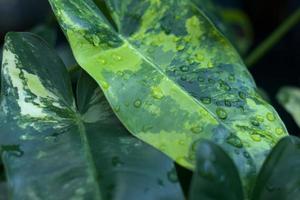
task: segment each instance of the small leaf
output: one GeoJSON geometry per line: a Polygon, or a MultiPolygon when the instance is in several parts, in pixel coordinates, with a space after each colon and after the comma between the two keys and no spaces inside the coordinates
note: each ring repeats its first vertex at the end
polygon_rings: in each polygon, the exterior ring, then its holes
{"type": "Polygon", "coordinates": [[[276,145],[266,160],[262,168],[256,181],[256,185],[254,189],[253,196],[252,200],[263,200],[267,199],[286,200],[295,200],[299,198],[300,194],[300,139],[294,136],[290,136],[283,139],[276,145]]]}
{"type": "Polygon", "coordinates": [[[108,200],[113,199],[156,199],[165,198],[182,200],[183,196],[177,178],[173,162],[163,154],[133,137],[127,131],[117,120],[96,84],[86,75],[81,78],[78,85],[78,111],[75,105],[68,73],[62,62],[53,50],[48,47],[45,42],[38,37],[29,33],[9,33],[6,37],[2,70],[2,90],[1,109],[5,115],[5,120],[0,122],[0,126],[6,128],[0,131],[0,138],[5,141],[2,145],[4,166],[7,170],[7,180],[12,190],[12,199],[91,199],[95,200],[102,199],[108,200]]]}
{"type": "Polygon", "coordinates": [[[197,150],[197,167],[193,177],[190,191],[190,195],[189,200],[243,200],[243,190],[240,178],[237,169],[232,160],[228,156],[220,147],[209,141],[200,141],[197,150]]]}
{"type": "Polygon", "coordinates": [[[277,95],[277,99],[282,106],[286,109],[286,111],[290,113],[299,127],[300,127],[300,89],[295,87],[282,87],[277,95]]]}
{"type": "Polygon", "coordinates": [[[105,1],[114,20],[113,24],[108,21],[92,0],[49,0],[63,30],[68,38],[78,63],[96,80],[103,90],[111,106],[119,110],[116,114],[129,131],[137,137],[159,149],[181,165],[191,169],[195,169],[195,160],[193,144],[203,139],[208,139],[220,144],[234,161],[240,172],[245,185],[251,182],[264,161],[266,154],[287,132],[285,127],[275,110],[257,93],[255,84],[237,52],[198,7],[189,0],[153,1],[117,0],[109,0],[105,1]],[[279,135],[274,133],[275,129],[281,130],[279,135]],[[267,115],[273,115],[272,120],[267,119],[267,115]]]}

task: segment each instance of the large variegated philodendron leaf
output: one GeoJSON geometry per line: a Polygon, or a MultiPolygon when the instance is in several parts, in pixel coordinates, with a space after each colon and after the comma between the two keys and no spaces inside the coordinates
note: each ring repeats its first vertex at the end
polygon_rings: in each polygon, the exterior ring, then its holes
{"type": "Polygon", "coordinates": [[[75,105],[68,73],[58,56],[40,38],[28,33],[9,33],[6,38],[4,50],[2,72],[2,89],[1,110],[5,115],[5,121],[1,121],[0,140],[5,140],[2,146],[4,163],[12,198],[26,200],[39,199],[43,200],[88,199],[94,200],[99,199],[134,199],[183,199],[174,168],[173,162],[159,151],[131,136],[115,117],[104,97],[93,80],[83,74],[78,84],[78,112],[75,105]]]}
{"type": "Polygon", "coordinates": [[[195,165],[195,146],[201,139],[208,139],[220,144],[236,163],[243,178],[247,180],[256,174],[269,151],[281,137],[287,134],[285,127],[275,110],[258,95],[256,85],[239,56],[232,46],[214,26],[198,7],[189,0],[171,0],[167,1],[157,0],[106,0],[115,24],[110,24],[102,13],[91,0],[50,0],[53,9],[70,43],[78,63],[99,83],[112,107],[120,119],[131,133],[162,151],[184,166],[193,169],[195,165]]]}

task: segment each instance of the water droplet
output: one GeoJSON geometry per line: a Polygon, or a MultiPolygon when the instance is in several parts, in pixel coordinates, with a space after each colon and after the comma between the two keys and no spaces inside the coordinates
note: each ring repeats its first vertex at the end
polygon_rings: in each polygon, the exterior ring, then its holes
{"type": "Polygon", "coordinates": [[[250,136],[252,140],[256,142],[260,142],[261,140],[261,136],[258,134],[255,133],[250,136]]]}
{"type": "Polygon", "coordinates": [[[229,75],[228,80],[233,81],[235,81],[235,76],[233,75],[229,75]]]}
{"type": "Polygon", "coordinates": [[[106,64],[108,62],[104,59],[101,59],[99,60],[101,64],[106,64]]]}
{"type": "Polygon", "coordinates": [[[195,60],[198,62],[203,62],[205,58],[204,58],[203,54],[199,53],[197,53],[195,57],[195,60]]]}
{"type": "Polygon", "coordinates": [[[162,91],[159,87],[153,87],[151,91],[151,93],[152,97],[159,100],[163,98],[164,96],[163,92],[162,91]]]}
{"type": "Polygon", "coordinates": [[[238,148],[242,148],[243,146],[242,142],[238,137],[234,136],[231,136],[227,138],[226,141],[227,143],[238,148]]]}
{"type": "Polygon", "coordinates": [[[222,108],[218,108],[217,107],[216,112],[219,118],[223,120],[227,119],[228,116],[226,111],[222,108]]]}
{"type": "Polygon", "coordinates": [[[124,76],[124,72],[122,71],[118,71],[117,74],[118,76],[123,77],[124,76]]]}
{"type": "Polygon", "coordinates": [[[172,170],[167,173],[168,180],[173,183],[177,183],[178,181],[177,173],[176,172],[175,168],[172,169],[172,170]]]}
{"type": "Polygon", "coordinates": [[[143,132],[147,132],[153,128],[153,126],[149,125],[144,125],[142,129],[143,132]]]}
{"type": "Polygon", "coordinates": [[[120,110],[120,106],[118,105],[116,106],[115,106],[114,110],[115,112],[119,112],[120,110]]]}
{"type": "Polygon", "coordinates": [[[231,102],[229,100],[225,100],[224,102],[225,106],[230,107],[231,107],[231,102]]]}
{"type": "Polygon", "coordinates": [[[106,90],[110,87],[108,83],[104,81],[103,80],[102,85],[103,89],[106,90]]]}
{"type": "Polygon", "coordinates": [[[203,97],[205,98],[201,98],[201,102],[205,104],[210,104],[211,102],[211,98],[207,97],[203,97]]]}
{"type": "Polygon", "coordinates": [[[100,42],[100,40],[98,36],[94,35],[93,34],[92,38],[94,46],[99,46],[100,42]]]}
{"type": "Polygon", "coordinates": [[[184,145],[185,143],[185,141],[183,140],[179,140],[176,142],[180,145],[184,145]]]}
{"type": "Polygon", "coordinates": [[[267,113],[267,119],[270,121],[274,121],[275,119],[275,118],[274,114],[270,113],[267,113]]]}
{"type": "Polygon", "coordinates": [[[157,182],[159,186],[163,187],[164,185],[164,183],[162,179],[158,179],[157,182]]]}
{"type": "Polygon", "coordinates": [[[220,89],[227,91],[228,91],[232,88],[225,82],[223,81],[220,81],[219,84],[220,89]]]}
{"type": "Polygon", "coordinates": [[[180,45],[175,48],[179,51],[180,51],[184,50],[185,46],[184,45],[180,45]]]}
{"type": "Polygon", "coordinates": [[[205,82],[205,79],[202,77],[200,76],[196,79],[200,82],[205,82]]]}
{"type": "Polygon", "coordinates": [[[257,115],[256,118],[257,121],[261,123],[264,122],[264,117],[260,115],[257,115]]]}
{"type": "Polygon", "coordinates": [[[285,131],[281,128],[276,128],[275,131],[277,135],[282,135],[284,132],[285,131]]]}
{"type": "Polygon", "coordinates": [[[244,92],[240,91],[238,94],[241,99],[246,99],[246,94],[244,92]]]}
{"type": "Polygon", "coordinates": [[[122,57],[118,55],[114,54],[113,56],[114,60],[118,61],[122,60],[122,57]]]}
{"type": "Polygon", "coordinates": [[[256,127],[260,126],[260,122],[258,120],[254,119],[253,120],[252,118],[251,123],[253,126],[258,126],[256,127]]]}
{"type": "Polygon", "coordinates": [[[244,151],[243,154],[245,158],[249,159],[251,157],[250,154],[246,151],[244,151]]]}
{"type": "Polygon", "coordinates": [[[197,125],[195,126],[194,126],[190,129],[193,133],[198,134],[203,131],[203,128],[201,126],[197,125]]]}
{"type": "Polygon", "coordinates": [[[188,72],[189,71],[189,67],[185,65],[184,65],[180,67],[180,70],[183,72],[188,72]]]}
{"type": "Polygon", "coordinates": [[[141,100],[138,99],[134,101],[134,107],[139,108],[140,108],[142,104],[141,100]]]}
{"type": "Polygon", "coordinates": [[[123,165],[124,164],[120,159],[118,156],[114,156],[112,159],[112,165],[115,167],[119,167],[123,165]]]}

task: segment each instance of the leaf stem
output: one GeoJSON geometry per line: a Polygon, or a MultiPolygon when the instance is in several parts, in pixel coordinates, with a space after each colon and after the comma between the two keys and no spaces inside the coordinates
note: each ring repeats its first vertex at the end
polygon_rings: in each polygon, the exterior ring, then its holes
{"type": "Polygon", "coordinates": [[[250,68],[251,67],[259,61],[275,44],[279,42],[284,35],[288,33],[288,31],[294,27],[300,20],[300,8],[299,8],[290,16],[264,41],[249,54],[245,60],[246,65],[250,68]]]}

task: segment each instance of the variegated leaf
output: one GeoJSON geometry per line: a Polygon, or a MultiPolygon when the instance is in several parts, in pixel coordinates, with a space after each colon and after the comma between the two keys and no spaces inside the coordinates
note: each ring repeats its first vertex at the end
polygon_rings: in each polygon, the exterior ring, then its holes
{"type": "Polygon", "coordinates": [[[55,53],[40,38],[29,33],[9,33],[6,37],[3,60],[2,73],[2,90],[1,109],[5,114],[5,121],[1,121],[1,139],[6,140],[2,147],[4,164],[7,171],[7,177],[13,199],[63,199],[121,199],[126,199],[127,195],[138,199],[142,196],[150,200],[166,195],[171,199],[183,199],[179,185],[176,181],[176,173],[172,161],[158,151],[130,136],[113,115],[99,90],[95,90],[94,84],[87,84],[82,82],[92,83],[86,78],[79,83],[78,91],[80,112],[77,111],[72,93],[71,85],[67,71],[62,62],[55,53]],[[140,173],[135,173],[138,168],[140,173]],[[162,182],[157,182],[158,178],[162,182]]]}
{"type": "Polygon", "coordinates": [[[219,29],[233,44],[238,50],[241,54],[245,54],[249,48],[252,42],[252,29],[251,24],[249,18],[246,13],[242,9],[242,2],[238,2],[235,0],[223,1],[225,0],[192,0],[197,6],[205,12],[205,13],[213,22],[219,29]]]}
{"type": "Polygon", "coordinates": [[[159,149],[187,168],[193,169],[195,165],[195,145],[203,139],[212,140],[221,145],[236,163],[245,183],[254,177],[269,151],[281,137],[287,134],[285,127],[275,110],[258,95],[256,85],[239,56],[232,46],[214,26],[204,13],[190,0],[172,0],[168,1],[156,0],[139,1],[135,0],[106,0],[115,24],[110,24],[92,0],[49,0],[62,28],[68,38],[78,63],[95,79],[102,88],[108,100],[120,119],[131,133],[159,149]]]}

